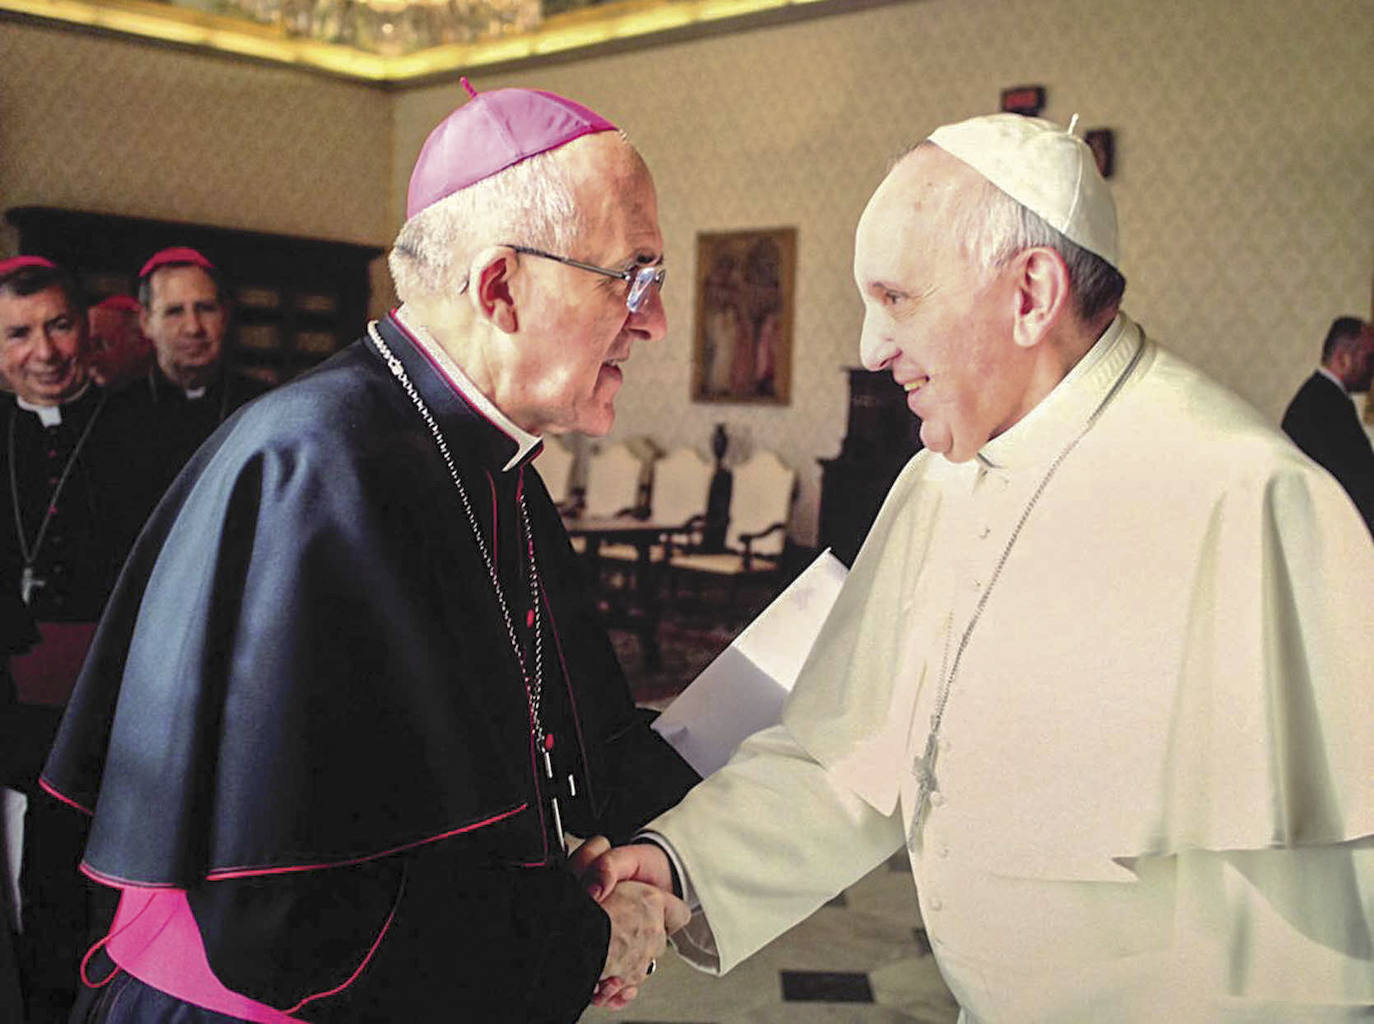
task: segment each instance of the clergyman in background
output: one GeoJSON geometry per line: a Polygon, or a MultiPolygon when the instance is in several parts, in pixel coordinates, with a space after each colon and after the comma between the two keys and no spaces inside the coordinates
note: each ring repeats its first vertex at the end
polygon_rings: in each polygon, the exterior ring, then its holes
{"type": "Polygon", "coordinates": [[[1344,315],[1333,321],[1324,340],[1319,367],[1295,394],[1283,417],[1282,428],[1303,451],[1333,475],[1350,496],[1374,536],[1374,448],[1361,422],[1351,394],[1368,392],[1374,375],[1374,324],[1344,315]]]}

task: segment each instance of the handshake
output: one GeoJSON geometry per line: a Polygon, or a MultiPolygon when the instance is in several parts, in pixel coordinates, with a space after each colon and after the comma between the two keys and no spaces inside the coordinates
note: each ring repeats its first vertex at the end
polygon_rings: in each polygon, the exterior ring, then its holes
{"type": "Polygon", "coordinates": [[[613,848],[605,837],[596,836],[583,843],[570,858],[569,867],[611,920],[611,934],[607,958],[591,1003],[618,1010],[635,998],[640,983],[654,970],[656,956],[664,952],[668,935],[686,925],[691,915],[688,906],[674,894],[672,871],[668,858],[661,848],[648,842],[613,848]]]}

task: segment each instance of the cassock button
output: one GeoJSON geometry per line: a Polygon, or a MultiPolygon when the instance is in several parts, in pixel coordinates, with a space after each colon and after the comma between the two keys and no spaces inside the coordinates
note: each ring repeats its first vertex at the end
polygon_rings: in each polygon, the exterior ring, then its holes
{"type": "Polygon", "coordinates": [[[930,794],[930,803],[936,807],[942,807],[945,803],[945,798],[942,792],[936,790],[930,794]]]}
{"type": "Polygon", "coordinates": [[[989,526],[985,525],[980,528],[978,535],[979,539],[986,539],[990,534],[991,530],[989,526]]]}
{"type": "Polygon", "coordinates": [[[944,905],[943,900],[937,896],[932,896],[929,902],[930,909],[934,911],[939,911],[943,909],[944,905]]]}
{"type": "Polygon", "coordinates": [[[948,859],[950,852],[948,845],[941,844],[937,850],[937,856],[941,859],[948,859]]]}
{"type": "Polygon", "coordinates": [[[535,612],[533,608],[527,611],[526,622],[527,628],[533,628],[535,620],[535,612]]]}

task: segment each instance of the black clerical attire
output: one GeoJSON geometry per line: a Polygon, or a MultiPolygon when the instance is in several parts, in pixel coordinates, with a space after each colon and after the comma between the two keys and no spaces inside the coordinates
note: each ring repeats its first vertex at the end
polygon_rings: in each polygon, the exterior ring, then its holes
{"type": "Polygon", "coordinates": [[[1282,429],[1305,453],[1334,476],[1350,496],[1374,536],[1374,448],[1362,426],[1353,402],[1340,384],[1318,370],[1303,384],[1290,403],[1282,421],[1282,429]]]}
{"type": "MultiPolygon", "coordinates": [[[[551,799],[557,796],[566,832],[625,839],[637,825],[678,800],[697,778],[636,711],[554,506],[515,440],[476,410],[398,320],[389,316],[376,327],[431,411],[468,498],[466,510],[429,428],[369,338],[240,411],[200,449],[149,522],[113,597],[46,770],[45,783],[94,816],[83,868],[106,885],[185,890],[215,975],[236,993],[318,1023],[375,1020],[573,1021],[587,1004],[606,954],[610,921],[564,868],[551,799]],[[555,781],[546,780],[520,660],[542,679],[538,718],[549,737],[555,781]],[[484,559],[469,519],[469,508],[489,557],[484,559]],[[496,598],[495,571],[509,615],[496,598]]],[[[130,995],[93,1008],[91,1020],[157,1022],[178,1003],[120,978],[130,995]],[[139,1007],[137,1017],[119,1016],[120,1002],[139,1007]]]]}
{"type": "Polygon", "coordinates": [[[4,528],[0,530],[0,784],[24,793],[29,803],[24,823],[20,887],[24,936],[18,946],[30,1015],[36,1020],[47,1020],[75,995],[75,969],[86,944],[86,891],[74,871],[84,839],[84,826],[37,788],[38,777],[94,627],[141,520],[142,508],[131,498],[126,477],[130,454],[126,403],[92,385],[73,401],[39,412],[7,394],[0,403],[0,486],[5,492],[4,528]]]}
{"type": "Polygon", "coordinates": [[[230,366],[222,365],[219,374],[201,390],[189,392],[170,381],[155,363],[144,378],[132,382],[125,388],[133,413],[139,419],[135,429],[143,436],[144,445],[137,458],[136,466],[141,487],[156,501],[196,451],[227,418],[240,407],[268,390],[269,385],[230,366]]]}

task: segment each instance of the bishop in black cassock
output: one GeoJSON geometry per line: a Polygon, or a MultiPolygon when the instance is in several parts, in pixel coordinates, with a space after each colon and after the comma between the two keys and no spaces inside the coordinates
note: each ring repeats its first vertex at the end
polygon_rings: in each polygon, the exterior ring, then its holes
{"type": "MultiPolygon", "coordinates": [[[[373,324],[363,338],[317,369],[239,410],[193,457],[140,536],[108,608],[44,776],[44,786],[93,817],[83,870],[120,893],[120,909],[85,975],[90,986],[80,1011],[101,1024],[228,1021],[575,1021],[605,974],[642,979],[653,948],[641,953],[623,928],[632,911],[657,919],[659,949],[671,901],[654,892],[598,906],[566,865],[563,835],[624,837],[682,796],[697,776],[648,726],[634,706],[555,508],[536,470],[542,429],[608,429],[622,360],[635,339],[663,336],[661,250],[647,169],[604,120],[563,98],[509,89],[475,100],[441,125],[452,133],[486,132],[464,112],[501,116],[532,154],[566,146],[574,199],[620,195],[634,212],[591,206],[585,254],[653,264],[611,283],[498,245],[458,288],[431,294],[402,273],[397,290],[420,300],[373,324]],[[456,361],[475,350],[453,327],[468,316],[489,360],[456,361]],[[522,373],[532,352],[548,357],[540,373],[522,373]],[[547,306],[519,296],[538,286],[547,306]]],[[[493,174],[487,156],[456,147],[437,155],[426,173],[482,181],[493,174]]]]}

